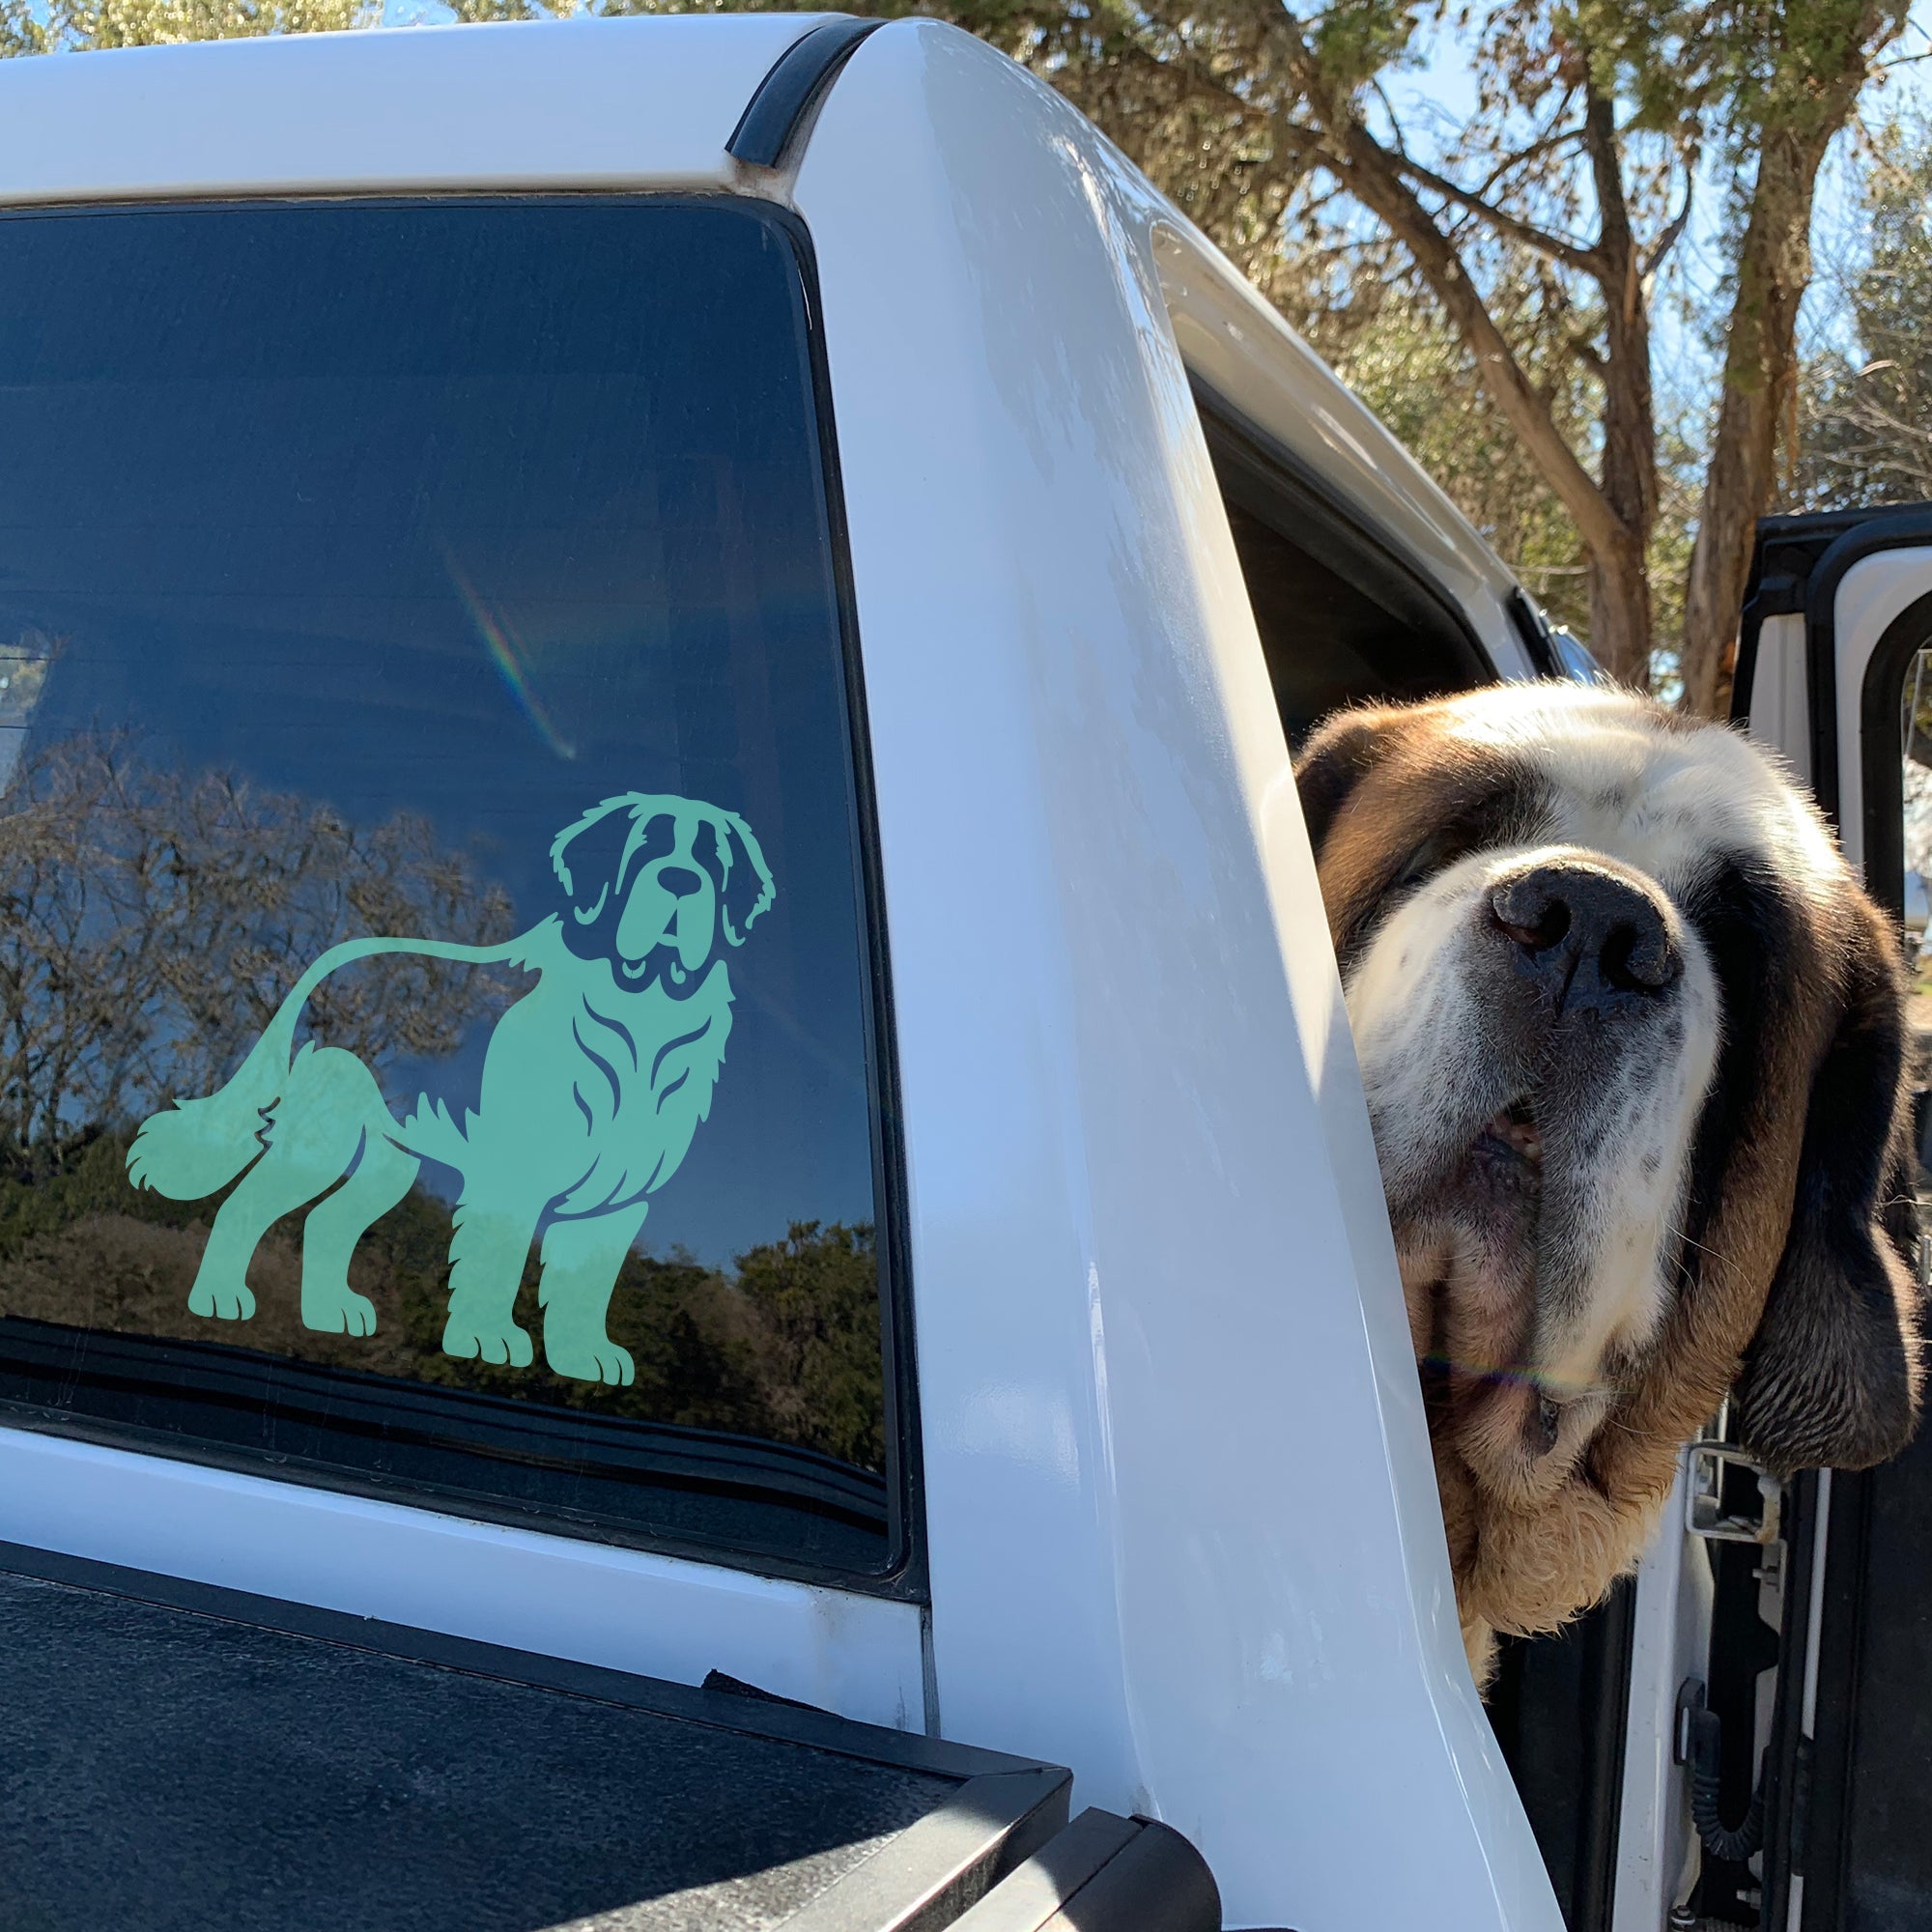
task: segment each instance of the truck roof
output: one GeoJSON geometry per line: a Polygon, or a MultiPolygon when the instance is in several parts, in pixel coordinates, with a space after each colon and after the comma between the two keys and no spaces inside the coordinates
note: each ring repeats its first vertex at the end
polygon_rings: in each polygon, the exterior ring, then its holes
{"type": "Polygon", "coordinates": [[[668,187],[717,191],[737,180],[725,144],[760,81],[791,44],[828,15],[750,14],[429,27],[234,40],[48,56],[6,63],[0,73],[0,203],[454,189],[668,187]]]}

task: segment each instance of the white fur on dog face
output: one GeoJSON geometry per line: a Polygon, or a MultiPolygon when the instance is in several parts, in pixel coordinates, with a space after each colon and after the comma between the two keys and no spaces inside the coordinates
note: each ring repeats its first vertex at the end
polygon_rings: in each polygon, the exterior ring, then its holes
{"type": "MultiPolygon", "coordinates": [[[[1522,865],[1602,854],[1602,849],[1553,844],[1482,852],[1457,864],[1398,908],[1382,926],[1349,980],[1348,999],[1390,1198],[1416,1202],[1451,1163],[1459,1163],[1487,1121],[1525,1091],[1535,1077],[1498,1035],[1471,955],[1484,942],[1485,910],[1493,887],[1522,865]]],[[[1569,1216],[1584,1264],[1573,1319],[1540,1323],[1525,1364],[1551,1391],[1576,1396],[1599,1386],[1602,1363],[1612,1348],[1637,1348],[1653,1334],[1663,1309],[1665,1242],[1682,1204],[1694,1125],[1715,1068],[1721,1007],[1716,976],[1701,939],[1679,920],[1671,929],[1684,960],[1679,1019],[1651,1055],[1626,1058],[1598,1097],[1603,1141],[1569,1216]]],[[[1553,1141],[1560,1123],[1545,1121],[1543,1134],[1553,1141]]]]}
{"type": "Polygon", "coordinates": [[[1615,692],[1585,686],[1531,684],[1490,689],[1448,704],[1451,738],[1520,753],[1557,786],[1561,841],[1587,845],[1651,873],[1661,884],[1685,883],[1719,850],[1762,855],[1789,881],[1807,884],[1824,899],[1844,875],[1843,864],[1821,817],[1770,753],[1723,726],[1677,727],[1662,723],[1647,704],[1615,692]]]}
{"type": "Polygon", "coordinates": [[[1422,1350],[1432,1331],[1451,1375],[1528,1384],[1561,1409],[1556,1448],[1545,1457],[1523,1451],[1518,1404],[1500,1404],[1486,1476],[1506,1487],[1545,1488],[1568,1473],[1606,1410],[1619,1375],[1655,1336],[1674,1290],[1693,1139],[1725,1026],[1720,984],[1705,944],[1680,909],[1723,862],[1759,863],[1791,887],[1829,897],[1844,869],[1820,818],[1759,750],[1722,727],[1679,728],[1638,701],[1605,691],[1547,685],[1487,691],[1444,707],[1436,729],[1452,740],[1505,753],[1541,781],[1545,798],[1510,841],[1464,855],[1397,903],[1350,960],[1345,986],[1422,1350]],[[1554,1116],[1538,1120],[1545,1155],[1534,1199],[1472,1180],[1470,1152],[1489,1122],[1537,1082],[1498,1008],[1488,910],[1494,886],[1530,864],[1577,859],[1621,875],[1661,902],[1684,970],[1671,996],[1554,1116]]]}

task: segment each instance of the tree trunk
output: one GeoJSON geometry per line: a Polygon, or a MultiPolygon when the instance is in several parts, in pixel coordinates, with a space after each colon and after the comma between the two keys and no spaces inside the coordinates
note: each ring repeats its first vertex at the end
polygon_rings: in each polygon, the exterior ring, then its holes
{"type": "Polygon", "coordinates": [[[1774,502],[1778,432],[1790,406],[1797,379],[1796,322],[1812,265],[1808,242],[1819,169],[1830,142],[1851,116],[1876,52],[1898,32],[1899,20],[1876,8],[1845,12],[1840,37],[1827,58],[1808,61],[1806,111],[1765,132],[1739,260],[1717,426],[1689,572],[1681,668],[1684,708],[1708,717],[1728,713],[1738,625],[1756,522],[1774,502]]]}
{"type": "Polygon", "coordinates": [[[1451,242],[1431,218],[1392,160],[1356,120],[1344,120],[1329,163],[1350,192],[1401,241],[1473,357],[1486,390],[1578,528],[1590,562],[1593,654],[1618,681],[1647,690],[1652,636],[1645,553],[1656,498],[1647,318],[1632,267],[1629,302],[1611,331],[1612,354],[1604,373],[1607,395],[1604,479],[1592,478],[1556,427],[1548,407],[1510,350],[1451,242]]]}
{"type": "Polygon", "coordinates": [[[1653,640],[1649,588],[1640,549],[1632,541],[1620,557],[1603,558],[1594,551],[1589,552],[1590,651],[1604,669],[1619,683],[1647,693],[1653,640]]]}
{"type": "Polygon", "coordinates": [[[1617,682],[1647,692],[1651,689],[1652,632],[1647,552],[1657,511],[1658,484],[1648,308],[1642,285],[1640,256],[1629,217],[1612,102],[1591,87],[1585,108],[1585,144],[1601,218],[1595,252],[1605,301],[1605,352],[1600,371],[1604,393],[1601,490],[1617,526],[1612,540],[1588,543],[1592,653],[1617,682]]]}
{"type": "Polygon", "coordinates": [[[1727,708],[1739,613],[1748,571],[1755,523],[1774,502],[1778,430],[1789,407],[1797,376],[1796,321],[1810,269],[1808,239],[1816,179],[1827,139],[1774,136],[1765,144],[1739,262],[1737,292],[1727,344],[1722,394],[1690,567],[1681,666],[1684,708],[1710,717],[1727,708]]]}

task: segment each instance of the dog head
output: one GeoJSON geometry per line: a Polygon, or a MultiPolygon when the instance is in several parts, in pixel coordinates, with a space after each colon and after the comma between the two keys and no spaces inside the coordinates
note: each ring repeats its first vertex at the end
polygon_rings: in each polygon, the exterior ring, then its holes
{"type": "Polygon", "coordinates": [[[776,897],[775,885],[755,838],[738,815],[710,805],[674,796],[630,793],[604,800],[556,836],[551,849],[552,866],[569,902],[561,922],[564,941],[580,957],[607,959],[623,988],[658,982],[676,998],[689,992],[722,942],[734,948],[776,897]]]}
{"type": "Polygon", "coordinates": [[[1895,945],[1811,806],[1746,738],[1600,688],[1504,686],[1414,707],[1340,713],[1315,732],[1296,767],[1367,1091],[1425,1387],[1464,1615],[1508,1631],[1547,1630],[1594,1600],[1639,1551],[1673,1474],[1676,1454],[1735,1383],[1746,1444],[1773,1468],[1866,1465],[1899,1449],[1915,1422],[1918,1378],[1914,1208],[1901,975],[1895,945]]]}

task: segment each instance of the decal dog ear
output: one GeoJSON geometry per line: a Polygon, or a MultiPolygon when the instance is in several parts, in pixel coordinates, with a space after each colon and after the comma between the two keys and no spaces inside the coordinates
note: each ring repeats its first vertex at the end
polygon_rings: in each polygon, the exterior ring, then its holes
{"type": "Polygon", "coordinates": [[[775,883],[754,835],[737,814],[720,810],[710,823],[715,842],[716,884],[718,888],[720,926],[730,946],[742,945],[749,926],[772,905],[776,896],[775,883]]]}
{"type": "Polygon", "coordinates": [[[595,923],[610,905],[619,887],[618,874],[630,840],[638,795],[624,794],[602,801],[557,834],[550,849],[551,864],[571,903],[576,923],[586,926],[595,923]]]}
{"type": "Polygon", "coordinates": [[[1781,1473],[1811,1466],[1861,1469],[1902,1450],[1916,1424],[1922,1374],[1913,1146],[1895,948],[1876,914],[1865,913],[1851,954],[1842,1014],[1811,1086],[1787,1241],[1737,1390],[1743,1441],[1768,1467],[1781,1473]]]}

